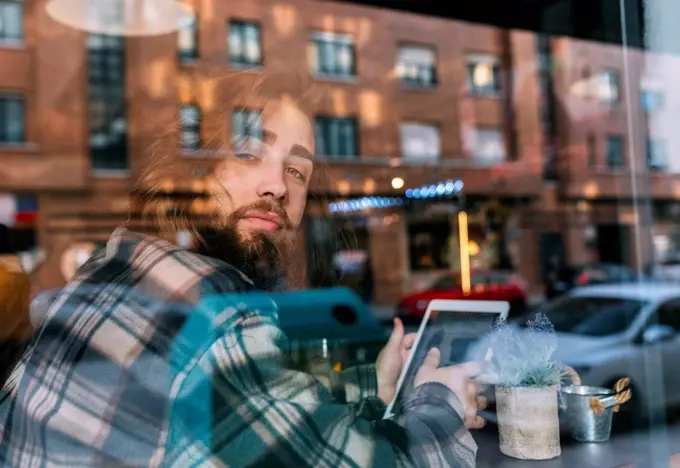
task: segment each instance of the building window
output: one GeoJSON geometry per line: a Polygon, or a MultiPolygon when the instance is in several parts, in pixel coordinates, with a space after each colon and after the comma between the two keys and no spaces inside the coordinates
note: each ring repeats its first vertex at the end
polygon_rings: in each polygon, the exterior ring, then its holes
{"type": "Polygon", "coordinates": [[[229,34],[228,36],[230,64],[234,66],[258,66],[262,64],[262,54],[260,25],[252,22],[236,21],[231,21],[229,25],[229,34]]]}
{"type": "Polygon", "coordinates": [[[475,163],[484,166],[491,166],[505,161],[506,157],[506,151],[504,135],[502,129],[494,127],[479,127],[466,130],[464,134],[464,146],[466,150],[472,157],[475,163]]]}
{"type": "Polygon", "coordinates": [[[644,109],[649,112],[661,109],[664,105],[664,96],[662,92],[653,90],[642,90],[641,95],[642,105],[644,109]]]}
{"type": "Polygon", "coordinates": [[[437,81],[436,70],[436,58],[435,51],[431,48],[415,46],[401,46],[397,58],[397,75],[402,83],[410,86],[423,87],[431,87],[435,85],[437,81]]]}
{"type": "Polygon", "coordinates": [[[428,161],[435,161],[439,159],[441,151],[439,128],[435,125],[410,122],[403,122],[400,127],[402,157],[410,159],[428,161]]]}
{"type": "Polygon", "coordinates": [[[665,141],[657,139],[648,139],[646,142],[646,156],[647,166],[650,171],[663,171],[668,169],[668,158],[666,145],[665,141]]]}
{"type": "Polygon", "coordinates": [[[595,97],[602,102],[613,105],[618,103],[620,99],[620,82],[618,70],[602,70],[597,74],[597,78],[595,84],[595,97]]]}
{"type": "Polygon", "coordinates": [[[595,168],[597,165],[597,144],[595,134],[589,133],[586,138],[587,163],[590,168],[595,168]]]}
{"type": "Polygon", "coordinates": [[[356,118],[345,118],[320,116],[315,118],[315,131],[316,149],[318,154],[336,159],[354,159],[358,153],[358,126],[356,118]]]}
{"type": "Polygon", "coordinates": [[[237,141],[248,138],[255,138],[259,140],[262,138],[262,130],[261,111],[241,109],[232,112],[232,136],[234,141],[237,141]]]}
{"type": "Polygon", "coordinates": [[[15,94],[0,94],[0,144],[13,144],[25,142],[25,102],[23,97],[15,94]]]}
{"type": "Polygon", "coordinates": [[[314,74],[339,77],[350,77],[356,75],[355,54],[355,50],[353,38],[346,34],[341,34],[326,32],[314,32],[311,37],[308,51],[311,70],[314,74]]]}
{"type": "Polygon", "coordinates": [[[191,63],[197,60],[198,56],[198,25],[196,17],[193,13],[186,13],[183,21],[182,22],[182,27],[178,32],[178,54],[180,63],[184,64],[191,63]]]}
{"type": "Polygon", "coordinates": [[[495,96],[499,94],[501,89],[500,72],[499,60],[494,56],[478,54],[467,55],[467,85],[468,89],[472,94],[479,95],[488,95],[495,96]]]}
{"type": "Polygon", "coordinates": [[[624,140],[622,135],[609,135],[607,138],[606,146],[607,166],[611,169],[619,169],[625,167],[624,150],[624,140]]]}
{"type": "Polygon", "coordinates": [[[196,105],[184,105],[180,107],[180,124],[181,128],[180,139],[180,147],[187,149],[196,150],[200,148],[201,142],[201,115],[200,108],[196,105]]]}
{"type": "Polygon", "coordinates": [[[23,41],[23,2],[20,0],[0,0],[0,46],[7,45],[20,45],[23,41]]]}
{"type": "Polygon", "coordinates": [[[125,71],[125,52],[124,37],[95,34],[90,34],[87,39],[89,95],[89,138],[92,161],[92,168],[96,170],[120,170],[128,168],[127,122],[125,71]]]}

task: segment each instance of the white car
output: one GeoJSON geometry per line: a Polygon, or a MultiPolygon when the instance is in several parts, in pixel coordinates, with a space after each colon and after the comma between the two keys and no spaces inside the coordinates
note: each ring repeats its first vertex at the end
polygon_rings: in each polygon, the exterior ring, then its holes
{"type": "Polygon", "coordinates": [[[634,398],[623,407],[628,415],[638,417],[643,420],[654,415],[654,420],[664,413],[666,407],[680,405],[680,285],[639,283],[624,283],[581,287],[540,307],[539,311],[545,313],[554,325],[557,335],[557,349],[554,356],[555,361],[571,366],[579,373],[585,385],[612,387],[620,377],[630,377],[634,398]]]}
{"type": "Polygon", "coordinates": [[[663,414],[666,407],[680,405],[680,285],[640,283],[624,283],[577,288],[568,295],[547,304],[542,310],[554,324],[558,339],[555,360],[573,367],[581,376],[583,383],[587,385],[611,387],[621,377],[630,377],[634,396],[627,408],[638,416],[645,417],[654,414],[663,414]]]}

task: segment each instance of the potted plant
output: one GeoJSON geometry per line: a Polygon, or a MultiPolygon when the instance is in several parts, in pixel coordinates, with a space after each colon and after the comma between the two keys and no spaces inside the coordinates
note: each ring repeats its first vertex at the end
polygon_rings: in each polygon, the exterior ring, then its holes
{"type": "Polygon", "coordinates": [[[529,320],[524,329],[502,322],[497,324],[489,337],[487,355],[493,369],[500,445],[501,452],[510,457],[529,460],[544,460],[557,457],[561,454],[558,412],[558,390],[563,381],[569,374],[578,385],[578,377],[572,369],[555,363],[552,359],[556,346],[556,338],[553,325],[545,314],[537,314],[533,320],[529,320]]]}

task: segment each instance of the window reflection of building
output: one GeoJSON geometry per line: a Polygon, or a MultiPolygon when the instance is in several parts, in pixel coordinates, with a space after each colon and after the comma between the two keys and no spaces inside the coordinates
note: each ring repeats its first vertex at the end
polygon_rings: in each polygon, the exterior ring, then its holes
{"type": "Polygon", "coordinates": [[[2,0],[0,3],[0,45],[20,45],[23,41],[23,1],[19,0],[2,0]]]}
{"type": "Polygon", "coordinates": [[[356,66],[354,38],[347,34],[334,33],[325,31],[318,31],[313,33],[311,37],[308,51],[310,64],[312,72],[318,75],[322,75],[340,77],[350,77],[356,75],[356,66]]]}
{"type": "Polygon", "coordinates": [[[0,96],[0,144],[17,144],[25,142],[25,101],[23,96],[19,94],[3,92],[0,96]]]}
{"type": "Polygon", "coordinates": [[[229,59],[230,65],[234,66],[247,67],[258,66],[262,64],[262,53],[260,25],[258,23],[242,21],[231,21],[229,27],[228,41],[229,45],[229,59]]]}
{"type": "Polygon", "coordinates": [[[92,168],[96,170],[124,170],[128,168],[127,122],[125,64],[125,47],[124,38],[97,34],[89,34],[87,38],[87,62],[88,72],[90,149],[92,158],[92,168]]]}
{"type": "Polygon", "coordinates": [[[397,75],[401,83],[413,87],[430,87],[435,86],[437,82],[436,63],[436,55],[434,49],[428,47],[412,45],[404,45],[399,48],[396,67],[397,75]]]}
{"type": "Polygon", "coordinates": [[[430,124],[414,122],[403,122],[400,126],[402,157],[408,159],[422,161],[437,161],[441,155],[441,144],[438,126],[430,124]]]}

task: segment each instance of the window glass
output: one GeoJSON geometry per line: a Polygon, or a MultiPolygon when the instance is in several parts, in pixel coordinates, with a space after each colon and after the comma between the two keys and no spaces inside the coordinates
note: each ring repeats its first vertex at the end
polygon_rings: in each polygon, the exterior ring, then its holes
{"type": "Polygon", "coordinates": [[[411,122],[405,122],[400,125],[402,152],[402,156],[405,158],[429,161],[436,161],[440,156],[441,145],[438,126],[411,122]]]}
{"type": "Polygon", "coordinates": [[[19,0],[2,0],[0,3],[0,48],[4,45],[20,45],[23,41],[23,2],[19,0]]]}
{"type": "Polygon", "coordinates": [[[489,166],[503,162],[506,158],[506,146],[503,130],[499,128],[486,127],[464,128],[463,137],[466,151],[469,153],[474,163],[483,166],[489,166]]]}
{"type": "Polygon", "coordinates": [[[261,40],[260,25],[256,23],[240,21],[231,21],[229,24],[228,43],[229,47],[229,60],[231,65],[236,66],[258,66],[262,64],[262,47],[261,40]]]}
{"type": "Polygon", "coordinates": [[[312,72],[318,75],[323,75],[341,77],[350,77],[356,75],[355,52],[354,39],[351,35],[328,32],[316,32],[311,35],[309,48],[308,52],[310,59],[309,65],[312,72]]]}
{"type": "Polygon", "coordinates": [[[355,118],[347,118],[320,116],[315,118],[316,150],[318,154],[336,159],[354,159],[358,154],[358,135],[357,122],[355,118]]]}
{"type": "Polygon", "coordinates": [[[469,91],[474,94],[495,96],[499,94],[501,88],[500,77],[500,66],[497,58],[493,56],[474,54],[467,57],[467,86],[469,91]]]}
{"type": "Polygon", "coordinates": [[[606,142],[606,147],[607,165],[609,169],[620,169],[625,167],[624,143],[623,136],[619,135],[608,135],[606,142]]]}
{"type": "Polygon", "coordinates": [[[435,85],[437,80],[436,65],[436,55],[434,50],[428,47],[407,45],[400,47],[397,58],[396,68],[398,77],[403,84],[420,87],[427,87],[435,85]]]}
{"type": "Polygon", "coordinates": [[[181,63],[190,63],[198,58],[198,25],[196,16],[192,14],[184,14],[181,23],[182,27],[178,30],[178,49],[179,59],[181,63]]]}
{"type": "Polygon", "coordinates": [[[0,144],[15,143],[21,143],[25,142],[25,102],[23,96],[10,93],[3,93],[0,90],[0,144]]]}

